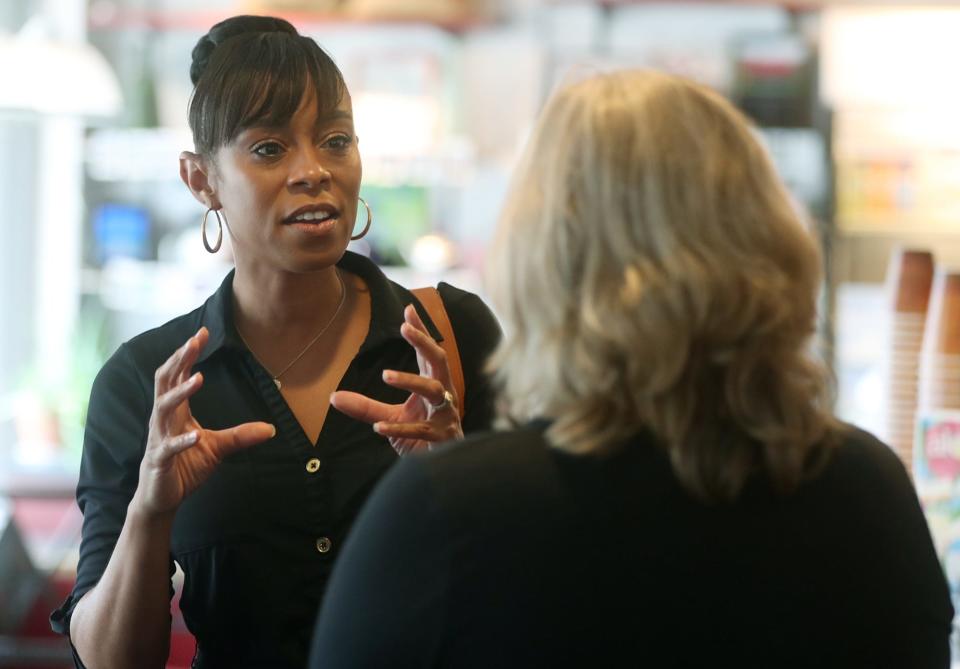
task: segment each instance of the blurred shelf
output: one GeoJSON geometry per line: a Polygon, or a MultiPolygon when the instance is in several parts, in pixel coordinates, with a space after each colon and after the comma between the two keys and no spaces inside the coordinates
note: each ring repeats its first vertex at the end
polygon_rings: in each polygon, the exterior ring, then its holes
{"type": "Polygon", "coordinates": [[[205,32],[214,24],[232,16],[243,13],[267,14],[285,19],[300,29],[326,25],[430,25],[454,34],[461,34],[473,29],[496,24],[495,18],[473,15],[451,16],[418,16],[399,11],[387,14],[357,16],[348,14],[307,11],[294,11],[265,8],[257,10],[180,10],[120,9],[112,6],[108,9],[90,12],[88,27],[90,31],[136,30],[205,32]]]}
{"type": "MultiPolygon", "coordinates": [[[[86,141],[86,166],[88,178],[98,182],[139,183],[180,181],[178,165],[180,151],[193,148],[193,140],[188,128],[157,127],[153,128],[111,128],[92,131],[86,141]]],[[[378,155],[362,150],[364,181],[366,185],[457,186],[469,181],[476,165],[475,147],[463,138],[454,138],[428,155],[411,156],[395,155],[378,155]]]]}
{"type": "Polygon", "coordinates": [[[5,463],[0,472],[0,497],[61,498],[74,498],[78,477],[78,465],[26,466],[12,465],[5,463]]]}
{"type": "Polygon", "coordinates": [[[161,181],[179,181],[179,155],[181,151],[193,149],[193,140],[188,128],[117,128],[94,130],[87,138],[85,156],[88,177],[96,181],[142,182],[161,181]]]}
{"type": "MultiPolygon", "coordinates": [[[[737,6],[748,5],[781,7],[793,11],[816,11],[827,5],[844,3],[833,0],[726,0],[720,2],[714,0],[675,0],[669,4],[676,5],[728,5],[737,6]]],[[[663,0],[595,0],[594,4],[606,9],[621,7],[649,5],[660,5],[664,4],[663,0]]],[[[550,5],[561,5],[577,3],[582,3],[582,0],[551,0],[550,5]]],[[[859,4],[857,0],[848,0],[846,4],[859,4]]]]}
{"type": "Polygon", "coordinates": [[[947,221],[940,223],[905,223],[905,216],[872,214],[851,219],[838,214],[835,219],[836,231],[838,235],[849,237],[886,237],[893,238],[934,237],[960,241],[960,227],[955,220],[947,221]]]}
{"type": "Polygon", "coordinates": [[[218,256],[198,255],[199,260],[185,258],[178,262],[166,262],[128,258],[113,258],[102,268],[85,267],[82,271],[82,288],[85,294],[98,296],[104,307],[112,311],[149,316],[156,321],[153,325],[159,325],[169,319],[198,308],[216,289],[232,266],[218,256]]]}
{"type": "MultiPolygon", "coordinates": [[[[956,6],[958,0],[871,0],[867,3],[862,0],[724,0],[720,3],[716,0],[673,0],[670,5],[728,5],[737,6],[748,5],[781,7],[793,11],[817,11],[830,7],[861,7],[866,6],[880,8],[884,7],[899,8],[903,7],[956,6]]],[[[627,6],[660,5],[667,4],[662,0],[595,0],[593,4],[606,8],[611,8],[627,6]]],[[[551,0],[550,5],[581,4],[584,0],[551,0]]]]}

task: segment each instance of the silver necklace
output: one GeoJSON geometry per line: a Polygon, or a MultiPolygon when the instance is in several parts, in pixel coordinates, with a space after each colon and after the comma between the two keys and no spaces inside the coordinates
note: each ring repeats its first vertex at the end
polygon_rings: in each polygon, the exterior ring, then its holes
{"type": "Polygon", "coordinates": [[[270,375],[278,391],[283,387],[280,378],[301,359],[329,328],[337,318],[345,302],[346,292],[345,284],[338,270],[336,274],[341,290],[341,295],[335,311],[332,317],[304,348],[277,374],[272,374],[267,367],[256,355],[237,327],[237,332],[241,340],[247,347],[253,357],[270,375]]]}

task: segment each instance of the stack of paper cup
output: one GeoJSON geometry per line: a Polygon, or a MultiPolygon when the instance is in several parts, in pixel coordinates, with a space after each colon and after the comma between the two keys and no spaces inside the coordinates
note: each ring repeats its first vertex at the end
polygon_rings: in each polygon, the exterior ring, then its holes
{"type": "Polygon", "coordinates": [[[887,439],[909,471],[912,467],[912,452],[919,385],[921,351],[934,271],[934,260],[929,251],[899,249],[893,253],[888,270],[887,283],[891,298],[889,369],[887,377],[887,439]]]}
{"type": "Polygon", "coordinates": [[[960,271],[942,270],[937,271],[933,284],[925,328],[921,357],[919,399],[919,407],[924,410],[947,409],[960,409],[960,271]]]}

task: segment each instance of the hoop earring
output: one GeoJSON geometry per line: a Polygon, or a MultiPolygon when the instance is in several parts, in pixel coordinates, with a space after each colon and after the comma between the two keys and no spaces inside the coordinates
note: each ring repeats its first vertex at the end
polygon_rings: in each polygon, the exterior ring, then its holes
{"type": "Polygon", "coordinates": [[[218,210],[208,208],[203,217],[201,227],[201,233],[203,244],[207,252],[214,254],[220,249],[222,243],[223,233],[223,222],[218,210]],[[212,210],[215,215],[218,226],[218,235],[215,243],[212,247],[207,239],[206,230],[207,219],[212,210]]]}
{"type": "Polygon", "coordinates": [[[367,220],[364,229],[357,235],[351,236],[350,239],[354,241],[361,239],[368,233],[372,223],[372,212],[370,207],[364,199],[358,197],[358,201],[364,205],[367,213],[367,220]]]}

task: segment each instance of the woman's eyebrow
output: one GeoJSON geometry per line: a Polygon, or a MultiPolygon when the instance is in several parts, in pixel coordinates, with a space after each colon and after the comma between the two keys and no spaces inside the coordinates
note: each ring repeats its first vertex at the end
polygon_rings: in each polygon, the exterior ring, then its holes
{"type": "Polygon", "coordinates": [[[326,122],[338,120],[353,120],[352,112],[344,110],[335,109],[318,120],[321,122],[326,122]]]}
{"type": "Polygon", "coordinates": [[[287,126],[281,124],[255,123],[250,125],[249,125],[242,128],[239,134],[250,132],[256,132],[275,133],[283,131],[287,126]]]}
{"type": "Polygon", "coordinates": [[[328,126],[339,121],[349,121],[352,127],[353,119],[352,113],[348,111],[338,109],[334,109],[328,113],[318,117],[314,124],[314,131],[319,133],[323,131],[324,127],[328,126]]]}

